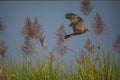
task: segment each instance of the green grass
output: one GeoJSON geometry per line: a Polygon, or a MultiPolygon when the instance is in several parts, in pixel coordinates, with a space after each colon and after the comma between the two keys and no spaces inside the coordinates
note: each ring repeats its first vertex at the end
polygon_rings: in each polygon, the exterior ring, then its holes
{"type": "Polygon", "coordinates": [[[66,65],[63,60],[56,66],[54,66],[54,64],[47,62],[44,61],[46,60],[41,60],[38,64],[32,65],[28,63],[25,60],[24,62],[15,64],[14,62],[10,64],[6,64],[8,63],[4,61],[4,64],[1,60],[0,67],[0,80],[120,80],[120,70],[116,63],[115,58],[116,60],[115,56],[111,56],[110,57],[109,52],[105,58],[104,56],[104,59],[99,56],[100,54],[97,56],[95,60],[91,60],[88,58],[83,58],[85,59],[81,62],[79,58],[76,57],[73,63],[72,61],[70,66],[68,66],[66,65]]]}

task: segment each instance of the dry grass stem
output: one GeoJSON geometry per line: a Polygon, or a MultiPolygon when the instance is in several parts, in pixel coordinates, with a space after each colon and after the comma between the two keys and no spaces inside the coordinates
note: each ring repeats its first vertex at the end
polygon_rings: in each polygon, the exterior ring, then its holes
{"type": "Polygon", "coordinates": [[[0,55],[4,58],[6,54],[7,50],[7,46],[5,46],[5,42],[2,40],[0,40],[0,55]]]}
{"type": "Polygon", "coordinates": [[[91,54],[94,53],[95,49],[94,51],[95,46],[92,44],[92,40],[88,38],[87,38],[85,42],[85,46],[84,46],[86,50],[87,51],[89,51],[87,52],[91,54]]]}
{"type": "Polygon", "coordinates": [[[33,47],[31,46],[33,46],[29,38],[25,38],[24,40],[24,44],[22,46],[23,55],[28,56],[30,56],[33,52],[33,47]]]}
{"type": "Polygon", "coordinates": [[[5,26],[4,26],[1,16],[0,18],[0,32],[3,31],[5,26]]]}
{"type": "Polygon", "coordinates": [[[80,62],[81,64],[85,62],[86,57],[86,53],[84,49],[81,49],[79,56],[80,60],[80,62]]]}
{"type": "Polygon", "coordinates": [[[113,46],[114,50],[120,53],[120,34],[118,32],[113,43],[113,46]]]}
{"type": "Polygon", "coordinates": [[[55,53],[53,49],[52,53],[51,51],[48,57],[48,58],[51,64],[52,63],[53,64],[55,60],[56,56],[55,58],[55,53]]]}

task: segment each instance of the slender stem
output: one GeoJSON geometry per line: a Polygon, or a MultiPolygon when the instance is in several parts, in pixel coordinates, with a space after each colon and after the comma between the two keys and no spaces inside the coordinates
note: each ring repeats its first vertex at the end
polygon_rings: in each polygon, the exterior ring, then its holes
{"type": "Polygon", "coordinates": [[[89,19],[89,15],[87,16],[88,26],[89,32],[88,33],[88,37],[90,41],[89,47],[90,49],[89,53],[90,65],[90,69],[91,79],[93,80],[93,73],[92,60],[92,53],[91,40],[90,28],[89,24],[90,20],[89,19]]]}
{"type": "MultiPolygon", "coordinates": [[[[90,41],[91,39],[90,29],[90,25],[89,27],[88,25],[89,32],[88,33],[88,37],[90,41]]],[[[91,48],[91,41],[89,46],[90,48],[90,53],[89,51],[90,55],[92,53],[91,48]]],[[[89,17],[89,16],[87,16],[87,20],[89,26],[89,17]]]]}

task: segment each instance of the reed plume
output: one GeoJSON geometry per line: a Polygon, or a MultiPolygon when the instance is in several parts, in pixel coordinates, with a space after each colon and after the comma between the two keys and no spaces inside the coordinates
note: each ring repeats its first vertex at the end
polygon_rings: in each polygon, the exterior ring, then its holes
{"type": "Polygon", "coordinates": [[[32,26],[32,22],[29,17],[26,17],[25,24],[24,28],[23,26],[22,34],[24,38],[29,38],[33,39],[34,37],[34,30],[32,26]]]}
{"type": "Polygon", "coordinates": [[[55,34],[56,34],[56,48],[54,49],[58,54],[62,56],[69,50],[71,49],[65,44],[65,40],[64,37],[67,33],[63,24],[62,24],[58,30],[57,30],[55,34]]]}
{"type": "Polygon", "coordinates": [[[65,43],[65,41],[64,37],[67,33],[65,29],[64,24],[62,24],[58,30],[57,30],[55,34],[56,36],[56,45],[59,46],[65,43]]]}
{"type": "Polygon", "coordinates": [[[106,27],[104,22],[102,18],[98,12],[97,12],[94,18],[94,21],[92,25],[92,29],[94,33],[95,34],[101,36],[104,31],[106,31],[106,27]]]}
{"type": "Polygon", "coordinates": [[[45,35],[44,36],[42,27],[38,21],[37,17],[35,15],[35,18],[33,22],[31,21],[29,17],[26,17],[25,24],[24,28],[23,26],[22,34],[25,40],[26,39],[32,39],[39,40],[42,46],[43,47],[44,47],[44,43],[45,35]]]}
{"type": "Polygon", "coordinates": [[[46,45],[44,41],[45,39],[45,37],[42,26],[38,21],[37,17],[35,15],[35,18],[33,24],[34,37],[36,40],[39,40],[42,47],[46,47],[46,45]]]}
{"type": "Polygon", "coordinates": [[[91,27],[93,32],[97,37],[98,35],[98,48],[100,51],[100,53],[103,53],[102,50],[103,52],[102,47],[102,42],[101,38],[103,33],[106,31],[106,27],[104,22],[102,18],[98,12],[97,12],[94,18],[94,21],[91,27]]]}
{"type": "Polygon", "coordinates": [[[80,9],[85,15],[89,15],[91,12],[93,8],[93,6],[91,4],[90,0],[82,0],[80,7],[80,9]]]}
{"type": "Polygon", "coordinates": [[[24,38],[24,44],[22,46],[22,50],[24,55],[26,56],[30,56],[31,55],[33,51],[32,46],[33,46],[31,42],[31,41],[34,37],[34,31],[32,27],[32,22],[29,17],[26,17],[25,24],[22,31],[22,35],[24,38]]]}

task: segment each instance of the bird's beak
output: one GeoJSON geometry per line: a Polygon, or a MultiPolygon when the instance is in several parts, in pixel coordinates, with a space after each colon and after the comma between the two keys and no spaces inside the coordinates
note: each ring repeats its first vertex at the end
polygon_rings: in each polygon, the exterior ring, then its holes
{"type": "Polygon", "coordinates": [[[89,29],[86,30],[89,32],[89,29]]]}

